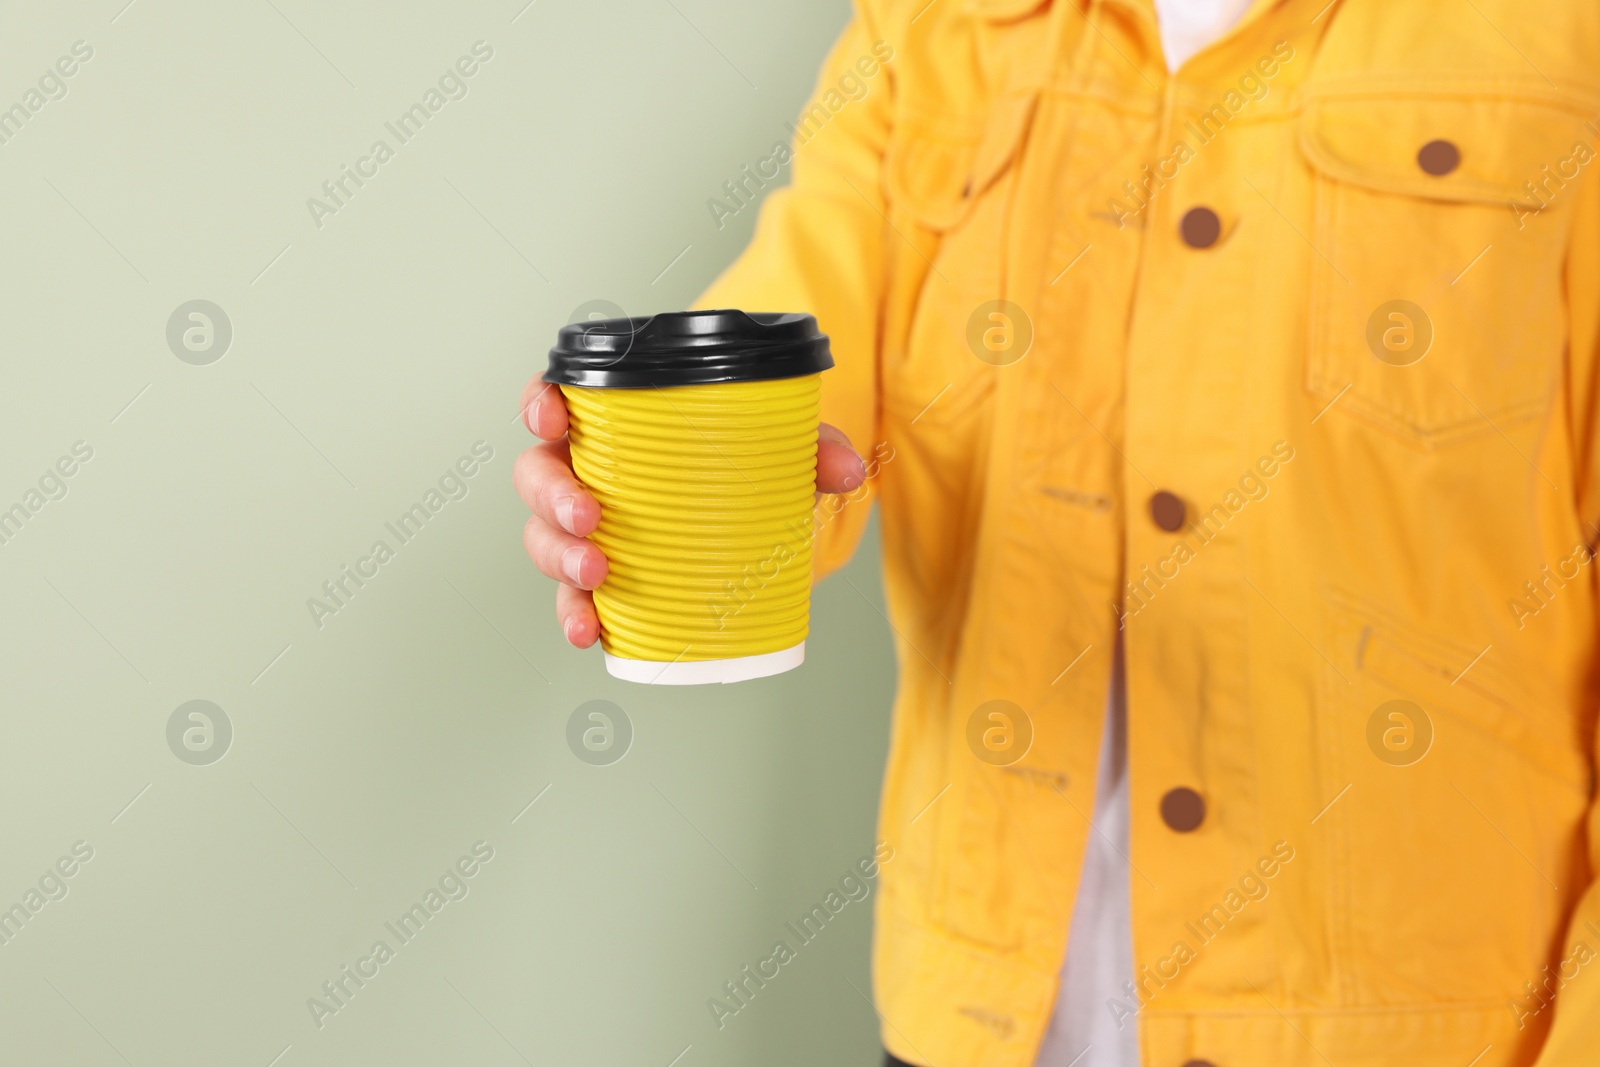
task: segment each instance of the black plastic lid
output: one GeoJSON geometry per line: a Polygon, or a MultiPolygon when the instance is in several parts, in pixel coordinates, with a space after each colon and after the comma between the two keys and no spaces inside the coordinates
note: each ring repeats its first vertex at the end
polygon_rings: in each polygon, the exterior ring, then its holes
{"type": "Polygon", "coordinates": [[[820,332],[814,316],[795,313],[749,313],[732,309],[665,313],[643,318],[616,318],[574,323],[561,328],[543,379],[548,382],[598,388],[634,388],[779,379],[809,375],[834,366],[827,335],[820,332]]]}

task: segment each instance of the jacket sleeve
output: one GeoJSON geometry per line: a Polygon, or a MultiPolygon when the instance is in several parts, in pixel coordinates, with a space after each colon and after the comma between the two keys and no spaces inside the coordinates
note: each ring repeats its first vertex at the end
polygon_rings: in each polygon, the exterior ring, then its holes
{"type": "Polygon", "coordinates": [[[864,528],[872,497],[873,448],[878,436],[878,364],[886,221],[880,173],[890,123],[893,49],[878,39],[863,3],[828,55],[815,90],[794,127],[791,185],[774,191],[764,200],[751,244],[693,306],[812,313],[830,338],[835,367],[822,374],[822,420],[841,429],[868,463],[868,484],[842,498],[823,497],[817,504],[814,573],[819,578],[846,563],[864,528]]]}
{"type": "MultiPolygon", "coordinates": [[[[1569,460],[1575,483],[1575,505],[1583,540],[1592,548],[1600,546],[1600,185],[1592,172],[1577,190],[1565,277],[1570,328],[1567,373],[1568,418],[1576,448],[1569,460]]],[[[1593,877],[1600,869],[1600,810],[1592,790],[1586,837],[1590,882],[1581,893],[1560,946],[1560,987],[1555,992],[1553,1025],[1534,1067],[1577,1067],[1596,1063],[1600,1043],[1600,980],[1588,972],[1600,965],[1600,884],[1593,877]],[[1577,977],[1566,981],[1567,969],[1582,965],[1577,977]]],[[[1600,767],[1600,731],[1593,735],[1591,757],[1600,767]]],[[[1589,565],[1589,596],[1596,597],[1596,564],[1589,565]]],[[[1600,648],[1593,648],[1589,655],[1600,660],[1600,648]]]]}

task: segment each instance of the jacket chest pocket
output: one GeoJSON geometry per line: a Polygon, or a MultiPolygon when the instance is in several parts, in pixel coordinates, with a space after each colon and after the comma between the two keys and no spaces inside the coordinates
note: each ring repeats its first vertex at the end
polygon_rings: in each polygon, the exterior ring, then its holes
{"type": "Polygon", "coordinates": [[[902,321],[892,309],[885,333],[883,385],[885,404],[891,414],[932,426],[962,424],[991,393],[995,371],[1022,356],[1032,339],[1032,323],[1000,298],[1014,167],[1038,94],[1024,91],[992,101],[984,114],[961,120],[926,120],[913,115],[900,117],[884,161],[884,178],[894,263],[891,283],[900,298],[889,302],[906,316],[902,321]]]}
{"type": "Polygon", "coordinates": [[[1566,336],[1562,272],[1571,187],[1594,154],[1581,115],[1557,103],[1488,95],[1406,96],[1369,91],[1309,95],[1299,144],[1314,173],[1314,222],[1306,387],[1326,405],[1367,420],[1420,447],[1433,448],[1484,435],[1541,415],[1550,408],[1566,336]]]}

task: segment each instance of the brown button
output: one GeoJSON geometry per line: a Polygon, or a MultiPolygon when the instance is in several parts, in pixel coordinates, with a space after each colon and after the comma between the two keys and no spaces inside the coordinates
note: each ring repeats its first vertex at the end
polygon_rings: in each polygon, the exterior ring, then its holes
{"type": "Polygon", "coordinates": [[[1417,155],[1417,161],[1421,169],[1426,173],[1433,176],[1444,176],[1456,170],[1460,162],[1460,152],[1457,146],[1449,140],[1437,139],[1423,145],[1417,155]]]}
{"type": "Polygon", "coordinates": [[[1175,532],[1183,527],[1186,514],[1185,503],[1176,495],[1164,489],[1152,495],[1149,502],[1149,507],[1152,520],[1161,529],[1168,532],[1175,532]]]}
{"type": "Polygon", "coordinates": [[[1201,206],[1192,208],[1181,217],[1180,232],[1183,240],[1192,247],[1199,249],[1207,248],[1214,244],[1220,235],[1221,225],[1220,218],[1211,208],[1201,206]]]}
{"type": "Polygon", "coordinates": [[[1167,792],[1162,798],[1160,805],[1162,819],[1168,827],[1177,832],[1190,832],[1199,827],[1205,818],[1206,806],[1202,797],[1195,791],[1186,787],[1178,787],[1167,792]]]}
{"type": "Polygon", "coordinates": [[[1184,1063],[1183,1067],[1216,1067],[1211,1061],[1200,1059],[1192,1059],[1184,1063]]]}

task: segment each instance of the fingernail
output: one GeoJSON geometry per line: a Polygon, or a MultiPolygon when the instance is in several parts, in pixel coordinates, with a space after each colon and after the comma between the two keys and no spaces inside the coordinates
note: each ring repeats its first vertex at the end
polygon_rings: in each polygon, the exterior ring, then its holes
{"type": "Polygon", "coordinates": [[[554,512],[561,527],[570,533],[576,534],[573,517],[575,497],[571,495],[566,495],[556,499],[554,503],[554,512]]]}
{"type": "Polygon", "coordinates": [[[539,419],[539,414],[541,403],[537,401],[529,408],[528,415],[528,419],[529,425],[533,432],[538,433],[539,419]]]}
{"type": "Polygon", "coordinates": [[[581,566],[585,551],[586,545],[573,545],[566,550],[562,557],[562,571],[573,584],[582,586],[581,571],[581,566]]]}
{"type": "Polygon", "coordinates": [[[576,644],[574,637],[574,633],[576,622],[575,618],[570,617],[563,621],[563,630],[564,636],[569,644],[576,644]]]}

